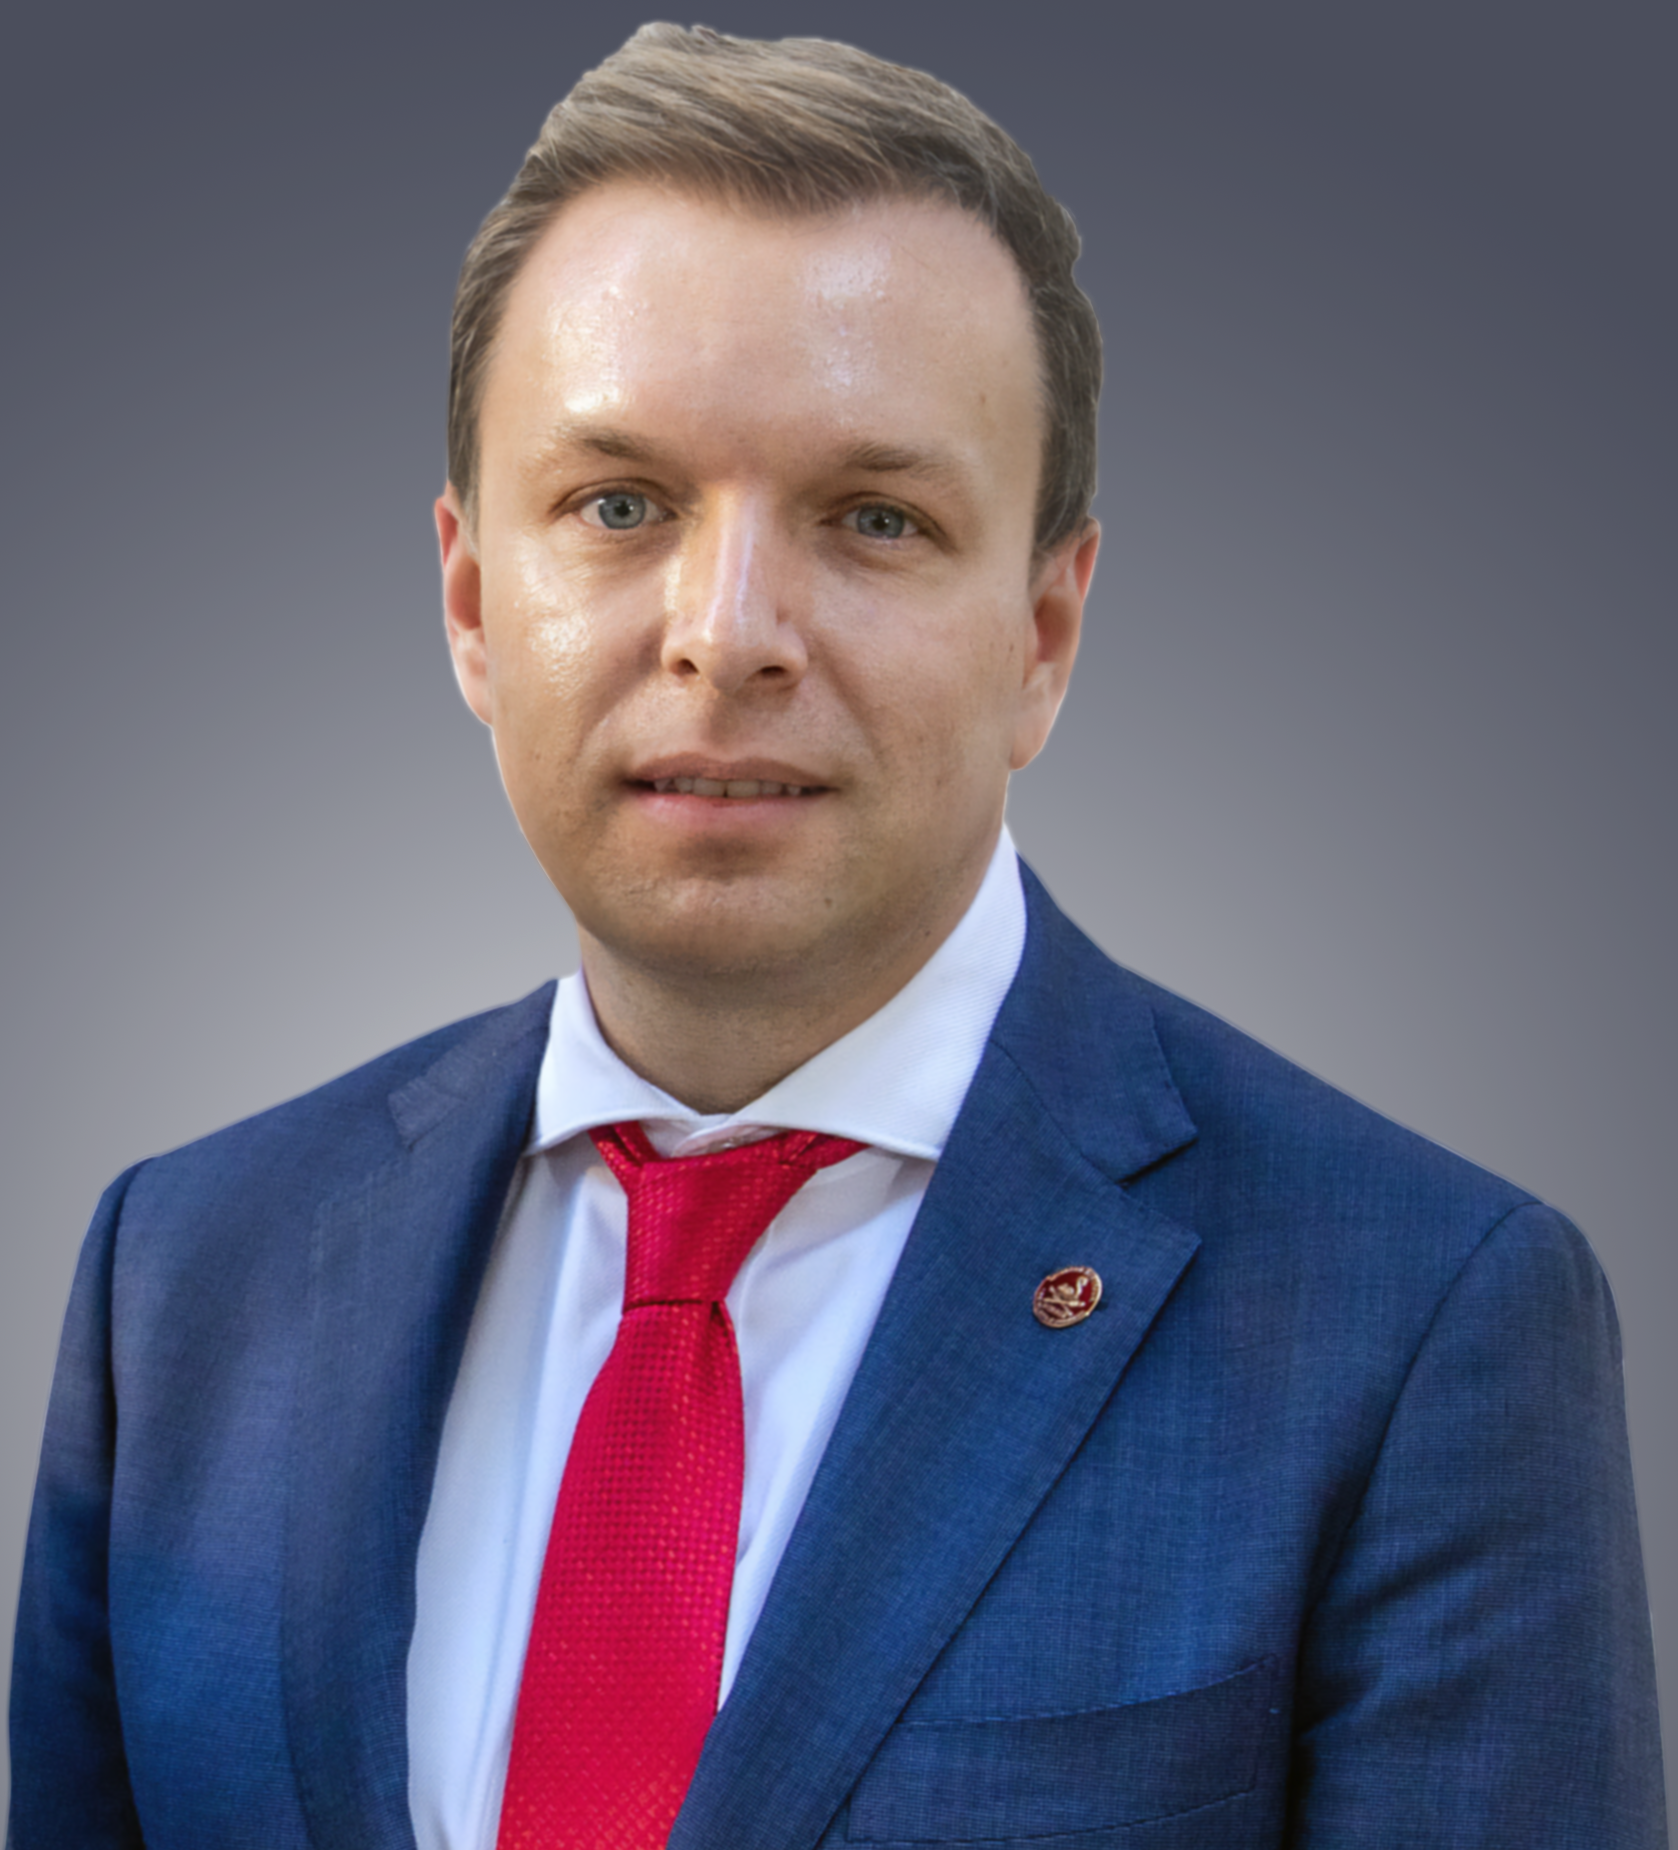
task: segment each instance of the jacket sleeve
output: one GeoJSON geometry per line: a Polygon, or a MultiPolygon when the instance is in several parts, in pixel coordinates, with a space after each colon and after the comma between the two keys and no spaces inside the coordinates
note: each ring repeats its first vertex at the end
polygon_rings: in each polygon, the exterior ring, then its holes
{"type": "Polygon", "coordinates": [[[1605,1280],[1579,1233],[1558,1214],[1532,1203],[1508,1215],[1478,1246],[1441,1302],[1399,1394],[1375,1469],[1305,1635],[1300,1666],[1295,1777],[1288,1843],[1295,1850],[1449,1845],[1454,1850],[1662,1850],[1666,1843],[1651,1641],[1626,1438],[1617,1325],[1605,1280]]]}
{"type": "Polygon", "coordinates": [[[115,1236],[125,1193],[138,1170],[130,1170],[106,1191],[84,1245],[73,1285],[50,1401],[25,1557],[13,1662],[10,1714],[12,1781],[8,1850],[142,1850],[142,1836],[130,1788],[114,1677],[107,1598],[110,1517],[117,1413],[110,1367],[110,1303],[115,1236]]]}

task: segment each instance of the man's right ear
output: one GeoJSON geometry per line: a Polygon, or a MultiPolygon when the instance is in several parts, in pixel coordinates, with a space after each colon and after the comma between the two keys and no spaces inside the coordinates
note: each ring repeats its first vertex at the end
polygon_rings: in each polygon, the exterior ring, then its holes
{"type": "Polygon", "coordinates": [[[445,628],[458,684],[469,707],[484,724],[493,725],[493,707],[482,617],[481,570],[470,525],[456,489],[450,482],[435,503],[434,512],[440,549],[445,628]]]}

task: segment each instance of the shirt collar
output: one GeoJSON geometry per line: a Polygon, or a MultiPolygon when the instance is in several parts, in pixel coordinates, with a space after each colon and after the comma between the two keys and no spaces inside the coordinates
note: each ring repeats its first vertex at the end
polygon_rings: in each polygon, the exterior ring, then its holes
{"type": "Polygon", "coordinates": [[[906,1156],[937,1160],[969,1086],[997,1012],[1016,973],[1025,942],[1026,914],[1016,852],[1004,827],[978,892],[960,921],[923,967],[883,1007],[736,1113],[708,1116],[695,1112],[631,1070],[603,1040],[580,970],[558,983],[537,1089],[534,1130],[526,1153],[552,1147],[597,1125],[640,1120],[662,1156],[689,1155],[789,1127],[848,1138],[906,1156]]]}

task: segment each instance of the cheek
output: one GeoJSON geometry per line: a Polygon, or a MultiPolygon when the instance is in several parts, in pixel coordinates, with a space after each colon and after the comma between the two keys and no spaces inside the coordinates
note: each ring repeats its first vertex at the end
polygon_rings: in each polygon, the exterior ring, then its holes
{"type": "Polygon", "coordinates": [[[499,731],[504,725],[518,737],[522,749],[569,754],[576,746],[578,729],[586,729],[617,696],[626,667],[624,641],[633,631],[614,608],[611,589],[588,583],[581,573],[560,570],[536,547],[515,556],[486,596],[486,630],[490,633],[489,660],[499,731]]]}
{"type": "Polygon", "coordinates": [[[881,676],[880,733],[893,761],[894,780],[908,802],[918,804],[935,796],[943,803],[963,793],[987,805],[1006,776],[1013,747],[1019,658],[998,632],[980,627],[941,633],[911,659],[895,661],[881,676]]]}
{"type": "Polygon", "coordinates": [[[959,735],[958,743],[968,764],[994,756],[997,738],[1011,730],[1023,671],[1022,653],[1016,629],[1000,611],[985,610],[947,639],[939,652],[941,706],[959,735]]]}

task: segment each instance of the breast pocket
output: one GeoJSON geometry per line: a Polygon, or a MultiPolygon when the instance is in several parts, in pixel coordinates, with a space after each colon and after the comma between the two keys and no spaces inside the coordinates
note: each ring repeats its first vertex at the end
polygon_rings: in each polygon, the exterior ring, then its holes
{"type": "Polygon", "coordinates": [[[1216,1683],[1143,1701],[1083,1711],[968,1721],[899,1724],[887,1737],[852,1794],[847,1837],[857,1843],[910,1844],[1044,1837],[1159,1820],[1235,1797],[1253,1788],[1269,1723],[1273,1660],[1266,1659],[1216,1683]]]}

